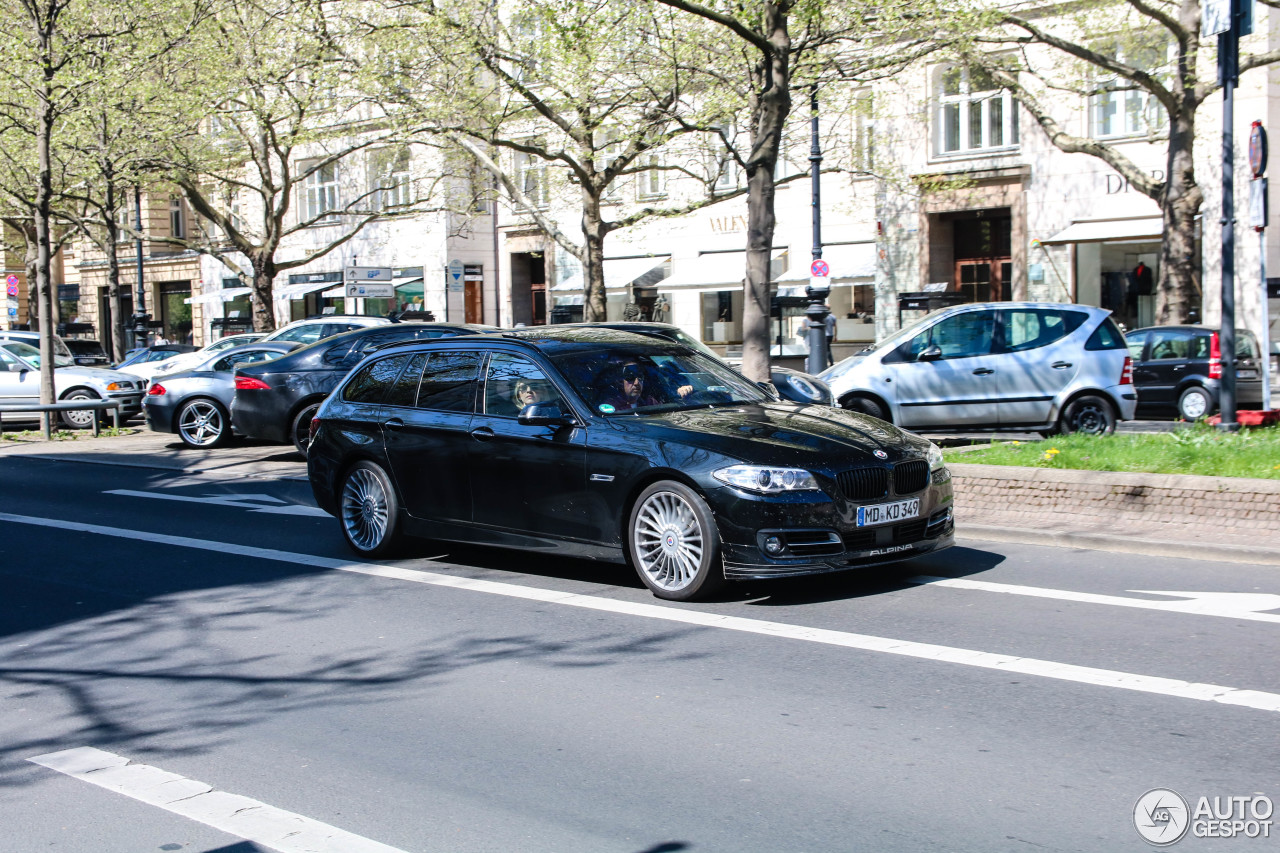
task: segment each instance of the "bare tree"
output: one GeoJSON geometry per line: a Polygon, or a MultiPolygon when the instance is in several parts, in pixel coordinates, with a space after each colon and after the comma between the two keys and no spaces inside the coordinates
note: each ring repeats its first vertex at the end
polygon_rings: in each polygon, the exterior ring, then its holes
{"type": "MultiPolygon", "coordinates": [[[[1195,238],[1195,221],[1205,198],[1195,171],[1194,152],[1197,116],[1207,99],[1220,88],[1213,63],[1201,55],[1201,0],[1112,0],[1065,9],[1032,7],[995,14],[969,43],[965,58],[986,70],[999,84],[1014,92],[1057,148],[1067,153],[1083,153],[1100,159],[1116,170],[1132,187],[1160,204],[1164,233],[1157,286],[1156,319],[1161,324],[1187,322],[1200,302],[1200,261],[1195,238]],[[1122,147],[1096,135],[1075,135],[1066,129],[1060,107],[1064,92],[1085,99],[1136,97],[1147,109],[1136,111],[1144,126],[1130,130],[1144,132],[1152,143],[1165,145],[1166,165],[1163,177],[1153,175],[1134,162],[1122,147]]],[[[1240,73],[1280,61],[1280,50],[1241,54],[1240,73]]]]}

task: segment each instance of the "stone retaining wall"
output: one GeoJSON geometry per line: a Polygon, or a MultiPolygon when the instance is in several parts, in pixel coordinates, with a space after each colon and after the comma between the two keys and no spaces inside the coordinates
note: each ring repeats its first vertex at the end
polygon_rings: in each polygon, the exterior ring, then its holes
{"type": "Polygon", "coordinates": [[[1070,527],[1123,534],[1131,530],[1183,539],[1280,546],[1280,480],[1108,472],[968,464],[952,464],[957,523],[1052,528],[1070,527]]]}

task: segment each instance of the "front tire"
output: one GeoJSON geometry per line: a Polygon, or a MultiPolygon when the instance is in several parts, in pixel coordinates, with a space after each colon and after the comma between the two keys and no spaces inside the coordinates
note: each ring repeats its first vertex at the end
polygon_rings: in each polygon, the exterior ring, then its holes
{"type": "Polygon", "coordinates": [[[847,410],[867,415],[885,421],[889,420],[888,413],[883,405],[869,397],[861,396],[850,396],[841,400],[841,407],[847,410]]]}
{"type": "Polygon", "coordinates": [[[290,433],[292,442],[298,452],[305,456],[307,455],[310,441],[310,423],[320,408],[320,403],[313,403],[303,408],[295,417],[291,423],[290,433]]]}
{"type": "Polygon", "coordinates": [[[657,598],[676,601],[690,601],[710,596],[725,584],[718,532],[709,508],[701,496],[685,485],[672,481],[658,481],[643,491],[632,508],[627,529],[627,545],[632,562],[641,579],[657,598]]]}
{"type": "Polygon", "coordinates": [[[182,441],[188,446],[199,449],[207,449],[223,446],[229,441],[231,432],[228,414],[218,402],[205,398],[199,398],[185,402],[180,408],[175,419],[176,432],[182,441]]]}
{"type": "MultiPolygon", "coordinates": [[[[84,429],[91,428],[99,415],[98,410],[82,410],[59,412],[59,418],[63,425],[69,429],[84,429]]],[[[90,391],[81,389],[71,392],[62,398],[62,402],[96,401],[100,399],[97,395],[90,391]]]]}
{"type": "Polygon", "coordinates": [[[1116,424],[1116,415],[1110,403],[1100,396],[1094,395],[1086,395],[1069,402],[1058,422],[1058,432],[1063,435],[1077,433],[1092,435],[1108,435],[1114,432],[1116,424]]]}
{"type": "Polygon", "coordinates": [[[1178,405],[1178,410],[1180,417],[1187,421],[1196,421],[1207,416],[1212,410],[1213,406],[1212,399],[1208,391],[1198,385],[1186,389],[1179,398],[1178,405]]]}
{"type": "Polygon", "coordinates": [[[400,523],[398,499],[386,472],[374,462],[362,461],[353,466],[344,476],[340,492],[338,516],[344,537],[351,548],[363,557],[380,558],[390,556],[398,550],[403,540],[400,523]]]}

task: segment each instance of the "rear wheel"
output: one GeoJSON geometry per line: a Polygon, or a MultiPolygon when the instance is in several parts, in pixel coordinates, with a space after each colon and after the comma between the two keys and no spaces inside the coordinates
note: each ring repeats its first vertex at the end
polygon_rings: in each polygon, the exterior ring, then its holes
{"type": "Polygon", "coordinates": [[[298,452],[306,456],[310,441],[310,425],[319,408],[319,404],[315,403],[305,407],[297,414],[292,422],[290,435],[293,443],[298,452]]]}
{"type": "Polygon", "coordinates": [[[402,543],[398,501],[393,487],[385,471],[375,463],[363,461],[353,466],[343,478],[339,502],[339,517],[344,537],[352,549],[363,556],[377,558],[389,556],[397,550],[402,543]]]}
{"type": "Polygon", "coordinates": [[[1209,414],[1212,408],[1212,400],[1210,394],[1203,387],[1194,386],[1186,389],[1179,398],[1178,405],[1179,414],[1184,420],[1191,421],[1199,420],[1209,414]]]}
{"type": "Polygon", "coordinates": [[[1116,417],[1111,404],[1098,395],[1085,395],[1070,402],[1061,415],[1058,425],[1058,432],[1062,434],[1080,433],[1092,435],[1107,435],[1115,431],[1116,417]]]}
{"type": "MultiPolygon", "coordinates": [[[[96,419],[100,417],[97,410],[90,409],[75,411],[66,411],[59,413],[61,422],[69,429],[84,429],[92,427],[96,419]]],[[[95,401],[100,399],[96,394],[87,390],[81,389],[71,392],[61,399],[65,402],[95,401]]]]}
{"type": "Polygon", "coordinates": [[[888,414],[884,406],[876,400],[864,396],[856,395],[841,399],[841,405],[843,409],[864,414],[878,419],[888,421],[888,414]]]}
{"type": "Polygon", "coordinates": [[[176,417],[177,432],[182,441],[189,446],[196,448],[214,448],[226,444],[230,437],[229,419],[224,408],[216,401],[204,398],[189,400],[181,406],[176,417]]]}
{"type": "Polygon", "coordinates": [[[630,555],[639,576],[657,597],[670,600],[689,601],[709,596],[725,584],[718,532],[710,511],[705,502],[697,493],[683,484],[672,481],[660,481],[650,486],[639,496],[630,515],[627,539],[630,555]]]}

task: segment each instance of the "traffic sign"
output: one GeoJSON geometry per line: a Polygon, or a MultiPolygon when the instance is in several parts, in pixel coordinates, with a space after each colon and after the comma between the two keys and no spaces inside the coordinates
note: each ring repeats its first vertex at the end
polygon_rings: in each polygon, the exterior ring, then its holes
{"type": "Polygon", "coordinates": [[[1260,121],[1253,121],[1250,133],[1248,149],[1248,159],[1254,178],[1260,178],[1264,173],[1267,165],[1268,153],[1267,135],[1260,121]]]}
{"type": "Polygon", "coordinates": [[[17,287],[19,283],[19,280],[17,276],[10,273],[6,278],[6,284],[11,287],[17,287]]]}
{"type": "Polygon", "coordinates": [[[829,265],[820,258],[814,260],[811,265],[811,276],[817,278],[824,278],[829,276],[829,265]]]}
{"type": "Polygon", "coordinates": [[[14,283],[8,283],[7,286],[7,295],[10,297],[17,297],[19,294],[18,284],[14,283]]]}
{"type": "Polygon", "coordinates": [[[395,286],[390,283],[374,283],[366,284],[348,282],[345,287],[345,295],[349,298],[393,298],[395,294],[395,286]]]}
{"type": "Polygon", "coordinates": [[[345,278],[349,282],[380,282],[391,283],[393,279],[392,269],[381,267],[353,267],[346,268],[345,278]]]}
{"type": "Polygon", "coordinates": [[[461,281],[465,268],[463,263],[457,259],[452,259],[448,265],[448,272],[450,279],[454,282],[461,281]]]}

